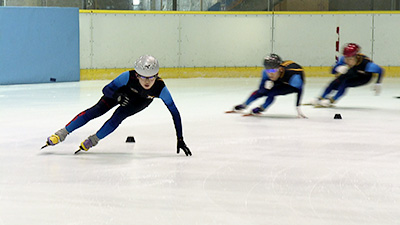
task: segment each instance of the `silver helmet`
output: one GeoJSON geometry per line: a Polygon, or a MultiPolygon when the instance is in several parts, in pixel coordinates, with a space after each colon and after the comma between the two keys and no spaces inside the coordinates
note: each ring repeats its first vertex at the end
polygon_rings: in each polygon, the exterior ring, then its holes
{"type": "Polygon", "coordinates": [[[149,77],[156,75],[159,71],[159,65],[158,60],[154,57],[150,55],[145,55],[141,56],[136,60],[134,64],[134,68],[138,74],[142,76],[149,77]]]}
{"type": "Polygon", "coordinates": [[[270,55],[265,57],[264,60],[264,67],[267,69],[273,69],[278,68],[281,63],[282,63],[282,59],[276,54],[272,54],[274,53],[270,54],[270,55]]]}

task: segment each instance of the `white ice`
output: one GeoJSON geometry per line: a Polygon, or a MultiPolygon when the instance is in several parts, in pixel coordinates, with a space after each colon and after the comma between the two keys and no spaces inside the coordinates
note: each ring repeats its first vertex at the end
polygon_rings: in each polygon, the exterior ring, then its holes
{"type": "MultiPolygon", "coordinates": [[[[349,90],[344,98],[340,100],[335,108],[302,107],[308,119],[296,119],[295,94],[278,97],[272,106],[260,117],[243,117],[238,114],[223,114],[235,105],[243,102],[258,85],[259,78],[165,79],[182,117],[185,141],[192,151],[192,158],[176,153],[176,138],[171,115],[160,99],[156,99],[147,109],[125,120],[117,130],[88,152],[73,154],[83,140],[97,131],[112,114],[108,113],[70,134],[62,144],[40,150],[47,137],[62,127],[77,114],[97,102],[103,86],[110,81],[85,81],[79,82],[0,86],[0,225],[89,225],[117,224],[160,225],[214,224],[233,225],[400,225],[400,100],[399,79],[388,78],[384,81],[382,95],[374,96],[370,85],[349,90]],[[134,136],[136,144],[125,143],[126,136],[134,136]],[[332,119],[336,113],[341,113],[343,120],[332,119]]],[[[302,102],[307,101],[321,93],[329,78],[308,78],[302,102]]],[[[251,106],[257,107],[263,101],[258,101],[251,106]]]]}

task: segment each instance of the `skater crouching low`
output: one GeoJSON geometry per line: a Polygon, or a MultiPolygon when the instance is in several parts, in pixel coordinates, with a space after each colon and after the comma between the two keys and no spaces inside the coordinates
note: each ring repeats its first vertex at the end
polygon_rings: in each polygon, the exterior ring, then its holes
{"type": "Polygon", "coordinates": [[[278,55],[274,54],[271,54],[264,58],[264,66],[265,68],[262,72],[262,78],[258,90],[254,91],[244,103],[234,106],[233,111],[240,111],[246,109],[248,105],[257,99],[265,96],[267,97],[264,103],[258,107],[252,109],[250,113],[255,115],[260,114],[268,108],[273,102],[276,96],[289,94],[293,93],[297,93],[296,108],[299,118],[307,118],[301,111],[300,106],[304,83],[304,72],[302,67],[293,61],[282,61],[278,55]]]}
{"type": "Polygon", "coordinates": [[[372,80],[373,74],[378,74],[378,77],[374,85],[373,89],[376,95],[379,95],[381,91],[381,83],[383,78],[384,70],[370,59],[366,56],[360,53],[361,47],[354,43],[348,43],[343,50],[343,55],[335,64],[332,69],[331,73],[337,77],[334,80],[330,82],[323,92],[321,96],[311,100],[311,104],[315,106],[330,107],[334,104],[341,98],[344,96],[348,88],[353,88],[368,84],[372,80]],[[334,95],[330,94],[334,93],[334,95]]]}
{"type": "Polygon", "coordinates": [[[172,116],[175,127],[177,138],[177,154],[182,149],[187,156],[192,156],[191,152],[184,142],[183,137],[182,127],[180,114],[163,80],[158,76],[159,68],[158,60],[152,56],[145,55],[137,59],[134,66],[134,70],[124,72],[103,88],[103,95],[99,101],[92,107],[80,113],[64,127],[49,137],[47,139],[46,145],[42,147],[52,146],[64,141],[68,134],[81,127],[91,120],[104,114],[116,106],[118,106],[109,120],[105,122],[103,126],[94,134],[90,136],[80,144],[79,149],[86,151],[97,145],[99,141],[114,131],[124,119],[141,111],[150,105],[154,98],[160,98],[164,103],[170,112],[172,116]]]}

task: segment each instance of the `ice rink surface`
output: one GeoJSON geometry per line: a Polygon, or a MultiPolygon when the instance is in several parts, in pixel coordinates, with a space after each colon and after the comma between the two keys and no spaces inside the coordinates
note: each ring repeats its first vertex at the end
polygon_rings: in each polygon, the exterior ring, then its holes
{"type": "MultiPolygon", "coordinates": [[[[400,99],[393,98],[400,95],[400,79],[385,78],[381,96],[374,96],[370,85],[349,90],[344,98],[340,100],[335,108],[302,107],[308,119],[296,118],[295,103],[296,95],[280,96],[262,117],[243,117],[238,114],[223,114],[232,107],[244,101],[258,86],[259,78],[197,78],[193,79],[166,79],[166,83],[182,116],[185,141],[193,153],[192,158],[176,152],[176,138],[171,115],[160,99],[156,99],[147,109],[125,120],[117,130],[88,152],[73,154],[83,140],[95,133],[112,114],[107,114],[90,122],[70,135],[59,145],[40,150],[47,137],[62,127],[80,112],[96,103],[100,97],[102,88],[110,81],[90,81],[25,85],[0,86],[0,225],[101,225],[105,224],[172,225],[214,225],[389,225],[400,224],[400,99]],[[127,136],[135,136],[136,144],[124,143],[127,136]],[[341,113],[343,120],[332,119],[336,113],[341,113]]],[[[308,78],[302,102],[319,95],[330,79],[320,78],[308,78]]],[[[258,101],[251,106],[257,107],[263,101],[258,101]]]]}

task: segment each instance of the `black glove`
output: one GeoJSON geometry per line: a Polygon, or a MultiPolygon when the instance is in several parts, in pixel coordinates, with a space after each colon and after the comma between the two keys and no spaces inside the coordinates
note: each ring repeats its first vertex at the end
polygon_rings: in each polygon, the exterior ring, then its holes
{"type": "Polygon", "coordinates": [[[191,156],[192,154],[190,150],[186,145],[183,139],[184,138],[178,138],[177,145],[177,154],[181,153],[180,152],[180,148],[181,149],[185,152],[186,156],[191,156]]]}
{"type": "Polygon", "coordinates": [[[124,94],[125,93],[120,93],[119,95],[118,93],[116,100],[117,98],[117,102],[122,106],[126,106],[130,103],[130,99],[129,99],[128,95],[124,94]]]}

